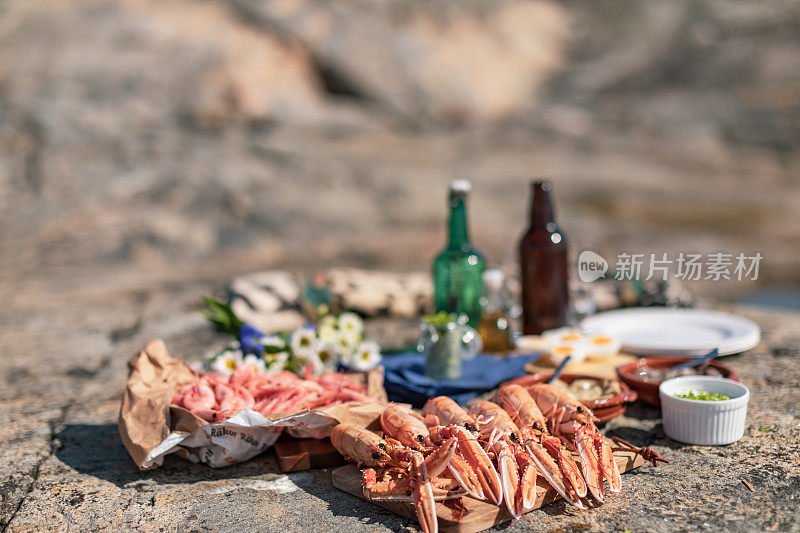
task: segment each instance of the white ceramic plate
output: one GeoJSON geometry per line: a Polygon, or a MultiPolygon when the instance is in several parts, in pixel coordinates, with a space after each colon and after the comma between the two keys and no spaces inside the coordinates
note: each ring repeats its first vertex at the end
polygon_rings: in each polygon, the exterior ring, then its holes
{"type": "Polygon", "coordinates": [[[696,309],[652,308],[634,308],[603,312],[585,319],[580,323],[582,330],[595,334],[602,334],[618,338],[622,342],[622,351],[645,356],[690,356],[701,355],[718,347],[721,355],[728,355],[745,351],[754,347],[760,342],[760,327],[752,321],[735,315],[714,311],[696,309]]]}

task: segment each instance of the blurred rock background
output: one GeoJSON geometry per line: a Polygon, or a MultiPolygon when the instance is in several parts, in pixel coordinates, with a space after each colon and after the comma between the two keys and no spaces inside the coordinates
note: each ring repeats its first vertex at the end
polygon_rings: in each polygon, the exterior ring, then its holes
{"type": "MultiPolygon", "coordinates": [[[[529,178],[548,175],[555,183],[557,215],[576,252],[590,248],[612,261],[619,252],[761,252],[764,257],[758,283],[698,283],[690,289],[711,299],[730,300],[758,288],[797,305],[800,269],[800,9],[798,1],[646,0],[3,0],[0,4],[0,446],[0,530],[111,529],[201,524],[206,529],[254,522],[230,511],[229,498],[198,494],[194,481],[209,479],[208,470],[197,470],[182,488],[183,462],[159,478],[140,478],[120,444],[115,423],[126,375],[125,360],[151,338],[165,337],[173,354],[194,359],[220,341],[197,311],[202,293],[221,292],[231,278],[243,273],[274,269],[310,274],[337,266],[424,272],[444,242],[446,184],[454,176],[472,180],[471,220],[473,239],[492,265],[515,265],[515,245],[526,224],[529,178]]],[[[767,380],[750,384],[761,405],[754,428],[776,422],[775,407],[795,410],[797,336],[795,315],[747,314],[758,319],[771,343],[747,364],[767,380]]],[[[298,527],[293,517],[333,516],[354,505],[330,488],[322,499],[299,499],[294,514],[262,496],[239,508],[298,527]]],[[[788,495],[780,505],[748,496],[730,500],[725,519],[779,529],[776,509],[794,509],[788,495]]],[[[704,480],[717,478],[704,469],[739,471],[750,462],[737,460],[735,469],[715,463],[681,463],[704,480]]],[[[648,530],[668,527],[657,506],[630,527],[648,530]]],[[[626,529],[613,505],[599,530],[626,529]]],[[[695,512],[707,490],[677,503],[695,512]]],[[[761,469],[751,480],[790,483],[761,469]]],[[[234,471],[247,477],[262,470],[263,462],[234,471]]],[[[663,494],[663,478],[654,478],[649,494],[663,494]]],[[[787,490],[757,484],[772,499],[787,490]]],[[[786,439],[770,449],[788,450],[797,439],[786,439]]]]}
{"type": "MultiPolygon", "coordinates": [[[[760,285],[783,288],[800,284],[800,39],[800,4],[790,0],[756,3],[739,1],[359,0],[320,2],[306,0],[5,0],[0,6],[0,316],[0,353],[32,344],[57,358],[76,329],[97,333],[97,353],[107,350],[109,323],[121,338],[135,329],[145,309],[168,318],[235,274],[276,267],[308,272],[336,265],[423,271],[444,241],[446,183],[455,176],[473,180],[471,221],[474,242],[494,265],[513,265],[515,244],[525,225],[529,178],[542,175],[554,179],[558,218],[577,252],[589,248],[613,259],[619,252],[762,252],[760,285]]],[[[692,289],[727,300],[756,287],[757,283],[706,283],[692,289]]],[[[86,336],[72,348],[86,349],[86,336]]]]}

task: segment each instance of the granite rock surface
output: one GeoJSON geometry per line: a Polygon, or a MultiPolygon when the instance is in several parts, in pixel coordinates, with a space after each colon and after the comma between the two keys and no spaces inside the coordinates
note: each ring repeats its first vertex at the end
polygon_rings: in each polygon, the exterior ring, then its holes
{"type": "MultiPolygon", "coordinates": [[[[43,358],[38,366],[3,364],[5,381],[0,405],[2,465],[0,523],[10,531],[123,530],[177,530],[190,529],[231,531],[240,529],[370,531],[410,527],[414,524],[332,487],[328,469],[281,475],[270,451],[242,465],[216,470],[172,457],[160,469],[138,472],[120,442],[116,422],[126,372],[125,359],[153,335],[164,336],[171,351],[190,357],[224,341],[194,315],[186,302],[192,302],[197,286],[174,290],[170,303],[156,310],[143,310],[138,326],[126,332],[106,335],[104,343],[76,334],[74,340],[96,345],[95,352],[64,351],[51,359],[43,358]]],[[[733,310],[756,320],[764,329],[764,342],[751,352],[726,358],[752,390],[745,436],[736,444],[720,447],[685,446],[664,436],[658,411],[637,405],[607,426],[606,432],[641,445],[650,445],[671,463],[654,468],[648,464],[623,476],[624,493],[611,496],[602,507],[580,512],[558,502],[532,513],[512,526],[511,530],[552,531],[663,531],[711,529],[788,531],[798,529],[796,511],[800,488],[800,416],[796,393],[800,384],[797,362],[796,314],[739,308],[733,310]],[[753,493],[742,482],[752,484],[753,493]]],[[[108,308],[104,317],[112,323],[127,315],[126,309],[108,308]]]]}

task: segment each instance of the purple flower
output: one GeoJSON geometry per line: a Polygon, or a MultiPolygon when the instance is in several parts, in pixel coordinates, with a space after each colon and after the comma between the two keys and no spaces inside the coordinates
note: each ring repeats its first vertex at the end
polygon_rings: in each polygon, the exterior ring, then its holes
{"type": "Polygon", "coordinates": [[[252,353],[258,355],[262,355],[264,352],[264,347],[260,340],[266,335],[261,331],[250,324],[244,323],[239,330],[239,341],[241,345],[241,348],[244,353],[252,353]]]}

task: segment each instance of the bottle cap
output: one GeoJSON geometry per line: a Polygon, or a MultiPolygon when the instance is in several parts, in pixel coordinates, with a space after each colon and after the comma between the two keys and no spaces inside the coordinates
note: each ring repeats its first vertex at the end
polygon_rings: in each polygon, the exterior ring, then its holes
{"type": "Polygon", "coordinates": [[[504,281],[505,276],[502,270],[498,269],[486,269],[483,274],[483,281],[485,286],[490,289],[498,289],[502,288],[504,281]]]}
{"type": "Polygon", "coordinates": [[[545,192],[552,192],[552,182],[548,180],[539,178],[531,182],[532,188],[539,189],[545,192]]]}
{"type": "Polygon", "coordinates": [[[456,179],[451,181],[449,185],[449,189],[450,193],[453,193],[465,195],[471,191],[471,184],[468,180],[462,179],[456,179]]]}

